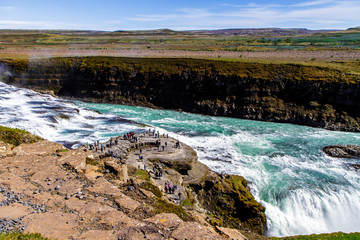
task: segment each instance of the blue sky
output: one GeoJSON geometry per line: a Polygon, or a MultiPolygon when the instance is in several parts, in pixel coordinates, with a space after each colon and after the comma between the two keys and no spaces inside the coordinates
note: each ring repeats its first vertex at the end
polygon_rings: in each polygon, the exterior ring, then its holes
{"type": "Polygon", "coordinates": [[[169,1],[144,0],[140,1],[132,0],[104,0],[100,1],[70,0],[0,0],[0,29],[72,29],[95,30],[138,30],[167,28],[175,30],[213,29],[236,28],[265,28],[269,27],[288,28],[333,29],[343,29],[360,26],[360,0],[341,1],[337,0],[296,0],[290,1],[276,0],[264,1],[260,0],[244,1],[195,0],[169,1]]]}

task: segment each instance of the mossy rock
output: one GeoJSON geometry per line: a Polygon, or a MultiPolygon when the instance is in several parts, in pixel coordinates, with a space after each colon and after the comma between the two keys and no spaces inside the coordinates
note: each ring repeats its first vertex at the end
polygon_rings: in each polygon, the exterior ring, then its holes
{"type": "Polygon", "coordinates": [[[202,183],[195,185],[190,185],[196,194],[198,199],[203,207],[209,211],[210,215],[210,222],[226,227],[234,228],[242,230],[250,230],[259,234],[264,234],[266,221],[265,209],[261,204],[256,201],[249,191],[246,180],[243,177],[234,175],[225,175],[213,180],[203,179],[202,183]]]}
{"type": "Polygon", "coordinates": [[[56,151],[57,153],[62,152],[66,152],[70,151],[66,148],[61,148],[63,149],[56,149],[56,151]]]}
{"type": "Polygon", "coordinates": [[[194,221],[194,218],[181,207],[177,205],[170,203],[164,200],[157,198],[155,204],[155,208],[154,212],[155,214],[164,213],[174,213],[184,221],[194,221]]]}
{"type": "Polygon", "coordinates": [[[86,164],[89,165],[97,166],[98,164],[98,163],[95,159],[87,157],[85,159],[86,164]]]}
{"type": "Polygon", "coordinates": [[[138,169],[136,173],[136,177],[143,180],[150,181],[150,175],[146,170],[138,169]]]}
{"type": "Polygon", "coordinates": [[[153,193],[156,197],[160,198],[162,197],[162,193],[158,187],[154,185],[149,181],[148,181],[141,183],[139,186],[139,187],[149,191],[153,193]]]}
{"type": "Polygon", "coordinates": [[[41,140],[41,138],[37,136],[33,135],[28,132],[24,130],[11,128],[0,126],[0,140],[6,143],[11,144],[14,146],[17,146],[21,144],[26,143],[27,144],[36,142],[40,140],[41,140]]]}

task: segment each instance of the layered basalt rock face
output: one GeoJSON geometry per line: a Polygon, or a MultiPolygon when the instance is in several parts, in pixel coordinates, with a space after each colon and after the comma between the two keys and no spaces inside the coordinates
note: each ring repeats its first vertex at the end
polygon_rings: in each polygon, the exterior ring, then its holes
{"type": "Polygon", "coordinates": [[[59,95],[79,98],[90,101],[164,108],[218,116],[226,116],[247,119],[277,122],[284,122],[336,130],[351,131],[359,131],[360,113],[360,100],[359,75],[346,73],[330,68],[289,64],[269,64],[190,59],[159,59],[137,58],[89,57],[85,58],[55,58],[32,61],[24,60],[16,60],[2,61],[10,74],[5,74],[4,81],[19,86],[40,89],[54,90],[59,95]]]}

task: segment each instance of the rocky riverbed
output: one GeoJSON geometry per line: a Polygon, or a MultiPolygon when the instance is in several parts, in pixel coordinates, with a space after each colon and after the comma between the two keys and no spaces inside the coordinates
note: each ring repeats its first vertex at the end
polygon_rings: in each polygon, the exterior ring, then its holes
{"type": "Polygon", "coordinates": [[[196,152],[184,144],[177,145],[177,140],[163,136],[156,138],[148,133],[133,139],[114,138],[106,143],[101,143],[94,148],[84,146],[74,150],[69,150],[59,144],[43,140],[28,144],[22,144],[16,147],[0,141],[0,231],[11,231],[16,230],[28,233],[38,232],[46,237],[58,239],[236,239],[246,239],[245,234],[251,238],[263,238],[265,222],[264,208],[254,200],[250,193],[245,180],[241,177],[228,175],[218,175],[197,161],[196,152]],[[177,190],[173,193],[168,193],[161,187],[166,182],[177,185],[177,190]],[[163,171],[162,177],[157,177],[152,169],[156,166],[163,171]],[[142,152],[139,159],[140,147],[142,152]],[[105,149],[101,150],[101,144],[105,149]]]}
{"type": "Polygon", "coordinates": [[[356,145],[333,145],[331,146],[325,146],[323,149],[323,150],[328,156],[340,158],[360,158],[360,146],[356,145]]]}

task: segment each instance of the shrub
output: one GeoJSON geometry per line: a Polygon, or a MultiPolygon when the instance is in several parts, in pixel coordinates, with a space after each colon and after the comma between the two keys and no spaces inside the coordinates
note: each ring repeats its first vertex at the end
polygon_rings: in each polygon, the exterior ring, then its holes
{"type": "Polygon", "coordinates": [[[151,182],[147,181],[148,182],[144,182],[140,184],[140,188],[142,188],[146,190],[151,191],[156,197],[160,198],[162,197],[162,193],[157,186],[153,185],[151,182]]]}
{"type": "Polygon", "coordinates": [[[6,233],[2,232],[1,234],[0,232],[0,240],[48,240],[48,238],[45,238],[40,235],[42,234],[36,233],[30,233],[32,234],[26,233],[28,234],[18,232],[14,232],[6,233]]]}
{"type": "Polygon", "coordinates": [[[33,135],[28,132],[24,130],[11,128],[0,126],[0,140],[1,140],[6,143],[11,144],[15,146],[17,146],[23,143],[33,143],[41,139],[40,137],[33,135]]]}
{"type": "Polygon", "coordinates": [[[154,210],[156,214],[161,213],[165,213],[163,212],[169,213],[173,213],[180,217],[182,220],[187,221],[194,221],[193,217],[189,214],[181,207],[177,205],[169,203],[161,199],[157,199],[157,201],[155,205],[155,210],[154,210]]]}
{"type": "Polygon", "coordinates": [[[146,170],[138,169],[136,173],[136,177],[143,180],[150,181],[150,176],[148,172],[146,170]]]}
{"type": "Polygon", "coordinates": [[[95,159],[87,157],[86,157],[85,161],[86,159],[86,164],[89,165],[97,166],[98,164],[98,163],[95,159]]]}

